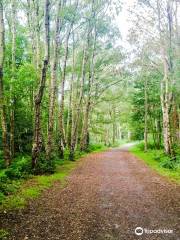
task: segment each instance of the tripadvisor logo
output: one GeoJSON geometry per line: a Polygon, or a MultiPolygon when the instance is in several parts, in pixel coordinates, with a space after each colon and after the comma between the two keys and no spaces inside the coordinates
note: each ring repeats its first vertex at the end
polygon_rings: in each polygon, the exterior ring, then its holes
{"type": "Polygon", "coordinates": [[[139,227],[138,226],[135,230],[135,234],[139,236],[143,234],[143,228],[139,227]]]}
{"type": "Polygon", "coordinates": [[[152,230],[145,228],[144,229],[141,227],[136,227],[135,230],[135,234],[139,236],[140,236],[144,233],[145,234],[172,234],[173,232],[173,230],[169,229],[156,229],[152,230]]]}

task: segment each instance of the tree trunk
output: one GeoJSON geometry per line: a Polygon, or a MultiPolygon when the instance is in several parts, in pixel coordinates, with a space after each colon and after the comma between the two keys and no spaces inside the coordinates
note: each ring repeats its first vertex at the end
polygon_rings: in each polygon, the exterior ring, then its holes
{"type": "Polygon", "coordinates": [[[10,118],[10,150],[11,158],[13,158],[15,153],[15,147],[14,143],[15,135],[14,137],[15,131],[15,98],[13,90],[14,90],[13,87],[15,78],[16,64],[16,1],[14,0],[12,0],[12,7],[11,5],[12,11],[12,74],[11,83],[11,87],[10,91],[11,97],[10,102],[11,100],[10,118]]]}
{"type": "Polygon", "coordinates": [[[180,146],[180,105],[178,108],[178,130],[177,134],[178,138],[178,143],[180,146]]]}
{"type": "Polygon", "coordinates": [[[54,122],[54,114],[56,98],[57,90],[57,69],[58,57],[58,53],[60,42],[59,37],[60,39],[60,17],[61,3],[62,1],[60,0],[58,4],[57,12],[56,25],[55,41],[54,46],[54,54],[52,62],[51,73],[51,78],[49,94],[49,109],[48,128],[48,132],[47,141],[46,154],[48,159],[52,158],[51,157],[52,151],[53,145],[52,147],[53,141],[54,122]]]}
{"type": "Polygon", "coordinates": [[[144,150],[146,153],[148,149],[147,145],[148,137],[148,120],[147,122],[148,118],[147,120],[148,116],[148,105],[147,90],[147,79],[145,76],[144,89],[144,100],[145,98],[144,105],[145,110],[144,121],[144,150]]]}
{"type": "MultiPolygon", "coordinates": [[[[163,116],[163,134],[164,146],[164,150],[166,154],[171,155],[173,154],[172,143],[171,133],[170,128],[170,114],[169,116],[170,104],[171,95],[170,88],[170,83],[169,74],[172,67],[171,56],[168,58],[165,49],[165,45],[164,40],[162,35],[161,22],[161,13],[159,0],[157,0],[158,23],[158,27],[160,39],[160,45],[163,62],[164,77],[161,82],[161,104],[163,116]]],[[[170,37],[171,35],[171,28],[170,26],[169,31],[170,37]]]]}
{"type": "Polygon", "coordinates": [[[115,145],[116,141],[117,134],[116,129],[117,129],[116,122],[116,109],[114,105],[112,108],[112,119],[113,123],[112,126],[113,124],[112,129],[112,144],[115,145]]]}
{"type": "Polygon", "coordinates": [[[164,146],[165,152],[166,154],[171,155],[172,153],[171,137],[170,128],[169,110],[169,107],[167,102],[164,103],[162,99],[162,103],[163,119],[163,130],[164,142],[164,146]]]}
{"type": "Polygon", "coordinates": [[[73,53],[72,59],[73,63],[72,64],[73,66],[71,80],[70,87],[69,102],[68,111],[68,115],[66,131],[66,141],[69,148],[70,148],[71,144],[71,134],[72,130],[73,114],[73,105],[74,93],[73,95],[74,89],[74,81],[75,65],[75,54],[74,37],[74,33],[72,33],[73,39],[73,51],[72,55],[73,53]]]}
{"type": "Polygon", "coordinates": [[[166,154],[171,155],[173,154],[172,145],[172,141],[170,127],[170,118],[169,114],[170,104],[170,96],[169,87],[168,68],[167,61],[165,57],[165,54],[163,54],[164,68],[164,77],[162,81],[161,82],[161,102],[163,117],[163,133],[164,145],[164,149],[166,154]]]}
{"type": "MultiPolygon", "coordinates": [[[[86,151],[88,147],[89,137],[88,136],[89,121],[89,117],[91,109],[91,95],[92,85],[94,81],[94,60],[95,56],[96,42],[97,34],[96,29],[96,25],[94,31],[93,48],[92,55],[90,63],[89,75],[88,90],[87,102],[86,102],[84,118],[82,132],[80,147],[80,148],[82,151],[86,151]]],[[[95,14],[93,11],[93,16],[94,18],[95,14]]]]}
{"type": "Polygon", "coordinates": [[[66,73],[66,69],[68,54],[68,49],[69,39],[71,31],[72,25],[71,25],[69,30],[67,34],[65,46],[65,52],[64,63],[62,76],[61,89],[61,97],[59,109],[59,127],[61,143],[62,143],[64,149],[66,146],[65,130],[64,127],[64,99],[65,87],[66,73]]]}
{"type": "Polygon", "coordinates": [[[6,113],[6,108],[4,96],[3,77],[3,72],[4,58],[5,38],[4,40],[5,31],[4,27],[3,10],[3,5],[2,0],[0,0],[0,110],[1,116],[2,134],[2,138],[3,152],[5,164],[7,167],[10,163],[10,153],[8,143],[8,136],[6,118],[7,120],[6,113]]]}
{"type": "Polygon", "coordinates": [[[45,55],[41,72],[41,77],[39,86],[38,91],[35,97],[35,114],[34,133],[33,143],[32,152],[32,168],[35,168],[36,165],[41,151],[42,149],[42,142],[41,123],[41,106],[42,100],[44,93],[45,85],[46,81],[46,77],[49,61],[49,49],[50,39],[49,32],[50,34],[49,25],[49,10],[50,4],[49,0],[46,0],[45,3],[45,55]]]}
{"type": "Polygon", "coordinates": [[[72,124],[72,100],[73,84],[73,80],[71,80],[70,90],[69,97],[68,112],[67,122],[66,131],[66,142],[68,147],[70,147],[71,132],[72,124]]]}
{"type": "Polygon", "coordinates": [[[88,134],[89,118],[90,108],[91,104],[90,99],[90,95],[87,100],[87,102],[85,110],[83,125],[82,132],[81,142],[80,145],[81,145],[80,147],[81,151],[86,151],[88,147],[88,134]]]}
{"type": "MultiPolygon", "coordinates": [[[[27,20],[28,26],[29,36],[31,40],[31,48],[32,54],[31,52],[32,56],[32,65],[33,63],[35,67],[36,65],[36,53],[35,34],[33,24],[33,11],[31,3],[31,0],[27,0],[27,8],[26,12],[27,16],[27,20]]],[[[34,93],[33,96],[34,98],[34,93]]]]}
{"type": "Polygon", "coordinates": [[[35,17],[34,15],[35,20],[34,18],[35,26],[35,31],[36,47],[36,67],[39,72],[41,68],[41,58],[40,43],[40,30],[39,15],[39,2],[35,0],[33,0],[34,9],[35,17]]]}
{"type": "MultiPolygon", "coordinates": [[[[74,117],[74,121],[72,125],[72,132],[71,137],[72,135],[71,141],[71,145],[70,150],[69,159],[73,161],[74,159],[74,153],[77,137],[77,133],[79,121],[80,114],[81,108],[82,98],[83,100],[84,85],[86,69],[87,59],[88,61],[87,53],[87,49],[84,49],[82,65],[81,85],[80,89],[79,100],[77,106],[77,111],[74,117]]],[[[90,45],[88,44],[87,44],[88,46],[90,45]]]]}

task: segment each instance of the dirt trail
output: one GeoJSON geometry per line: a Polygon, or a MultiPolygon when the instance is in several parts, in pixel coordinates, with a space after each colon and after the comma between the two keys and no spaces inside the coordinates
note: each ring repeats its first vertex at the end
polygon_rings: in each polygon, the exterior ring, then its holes
{"type": "Polygon", "coordinates": [[[12,236],[8,239],[15,240],[50,240],[133,240],[137,239],[158,240],[156,239],[176,240],[180,239],[180,233],[178,229],[179,218],[178,212],[180,205],[180,188],[175,184],[169,182],[147,167],[144,162],[138,159],[129,153],[126,148],[110,150],[102,153],[91,154],[87,157],[83,159],[83,163],[74,171],[69,178],[67,187],[63,189],[57,184],[52,188],[45,192],[41,198],[37,200],[26,209],[15,214],[11,212],[3,221],[3,227],[7,227],[12,229],[12,236]],[[144,234],[141,236],[136,236],[134,232],[136,227],[140,227],[150,229],[168,229],[173,230],[173,234],[144,234]]]}

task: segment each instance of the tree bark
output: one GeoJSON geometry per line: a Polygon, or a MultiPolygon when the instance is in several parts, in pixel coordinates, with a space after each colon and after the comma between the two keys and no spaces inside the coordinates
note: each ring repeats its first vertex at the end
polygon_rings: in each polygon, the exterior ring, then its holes
{"type": "Polygon", "coordinates": [[[178,106],[178,128],[177,132],[178,130],[177,135],[178,139],[178,143],[180,146],[180,106],[178,106]]]}
{"type": "Polygon", "coordinates": [[[33,1],[34,13],[34,25],[35,31],[36,47],[36,68],[39,72],[41,68],[41,58],[40,41],[40,30],[39,13],[39,1],[33,0],[31,1],[33,1]]]}
{"type": "MultiPolygon", "coordinates": [[[[36,53],[35,34],[33,24],[33,11],[31,3],[31,0],[27,0],[27,10],[26,8],[27,20],[28,26],[29,36],[31,40],[32,58],[32,62],[34,65],[35,67],[36,65],[36,53]]],[[[33,96],[34,98],[34,93],[33,96]]]]}
{"type": "Polygon", "coordinates": [[[55,106],[57,91],[57,69],[58,57],[58,53],[60,42],[60,13],[62,5],[62,1],[60,0],[58,4],[56,22],[55,43],[54,44],[54,55],[52,60],[51,73],[51,78],[49,94],[49,109],[48,128],[48,133],[47,140],[46,155],[49,160],[50,159],[52,154],[53,142],[54,121],[54,116],[55,106]]]}
{"type": "Polygon", "coordinates": [[[115,115],[116,113],[115,108],[113,105],[112,115],[113,119],[112,117],[113,122],[112,126],[113,125],[112,139],[113,146],[114,144],[115,146],[116,138],[116,123],[115,119],[116,121],[115,115]]]}
{"type": "Polygon", "coordinates": [[[144,105],[145,110],[144,121],[144,151],[147,152],[148,148],[147,146],[148,142],[148,104],[147,89],[147,77],[145,77],[144,88],[144,100],[145,98],[144,105]]]}
{"type": "Polygon", "coordinates": [[[71,144],[71,133],[72,129],[73,115],[73,107],[74,93],[73,95],[74,91],[74,82],[75,66],[75,50],[74,37],[74,33],[72,32],[73,45],[72,62],[73,60],[72,65],[72,73],[70,87],[69,99],[68,114],[67,124],[66,131],[66,141],[69,148],[70,148],[71,144]]]}
{"type": "Polygon", "coordinates": [[[80,147],[81,151],[86,151],[88,147],[88,133],[89,121],[90,107],[91,105],[90,96],[88,96],[87,102],[86,104],[84,117],[83,124],[82,133],[80,147]]]}
{"type": "Polygon", "coordinates": [[[8,142],[8,141],[7,122],[5,121],[7,121],[5,100],[4,97],[3,76],[4,57],[5,41],[4,37],[5,33],[4,25],[3,10],[3,5],[2,0],[0,0],[0,110],[1,116],[2,134],[2,138],[3,152],[5,164],[7,167],[10,163],[10,154],[8,142]]]}
{"type": "Polygon", "coordinates": [[[86,66],[88,58],[87,53],[87,51],[89,44],[87,44],[87,50],[86,47],[83,51],[82,71],[81,78],[81,84],[80,89],[79,100],[77,106],[77,110],[73,120],[74,120],[73,125],[72,123],[71,145],[70,150],[69,159],[73,161],[74,159],[74,153],[77,137],[78,127],[80,115],[81,109],[81,105],[83,97],[84,89],[84,85],[86,70],[86,66]]]}
{"type": "MultiPolygon", "coordinates": [[[[96,29],[96,22],[91,28],[93,29],[89,30],[92,32],[94,27],[94,34],[92,55],[90,60],[89,75],[88,88],[87,99],[85,109],[84,119],[83,123],[82,134],[81,139],[80,148],[82,151],[86,151],[88,147],[89,139],[88,128],[89,130],[89,117],[91,109],[91,95],[92,87],[94,80],[94,64],[96,45],[97,34],[96,29]]],[[[92,6],[93,20],[95,20],[94,2],[93,0],[92,6]]]]}
{"type": "Polygon", "coordinates": [[[49,12],[50,4],[49,0],[46,0],[45,3],[45,56],[43,62],[41,73],[41,77],[39,86],[37,94],[36,94],[34,103],[35,105],[35,115],[34,130],[34,134],[32,152],[32,168],[35,168],[36,165],[41,151],[42,149],[42,142],[41,123],[41,106],[42,100],[44,93],[45,85],[46,81],[46,77],[49,61],[49,53],[50,37],[50,33],[49,12]]]}
{"type": "Polygon", "coordinates": [[[15,142],[14,144],[15,138],[15,102],[15,98],[13,90],[14,90],[13,85],[14,85],[16,66],[16,1],[14,0],[12,0],[11,4],[12,14],[12,68],[11,87],[10,91],[11,97],[10,102],[11,100],[10,121],[10,150],[11,158],[14,158],[15,150],[15,142]]]}
{"type": "MultiPolygon", "coordinates": [[[[162,35],[161,22],[161,12],[159,2],[159,0],[157,0],[158,21],[158,27],[160,39],[160,45],[163,62],[164,76],[164,77],[161,81],[161,104],[163,116],[163,134],[164,146],[164,150],[166,154],[171,155],[173,154],[172,144],[172,140],[170,128],[170,117],[169,113],[170,109],[170,101],[171,97],[170,86],[171,81],[170,80],[169,73],[171,66],[172,68],[171,57],[168,59],[165,48],[164,40],[162,35]]],[[[171,31],[171,29],[169,29],[169,34],[171,31]]]]}
{"type": "Polygon", "coordinates": [[[65,48],[65,52],[64,63],[62,75],[61,88],[61,97],[59,109],[59,127],[61,143],[63,147],[63,150],[66,146],[65,130],[64,127],[64,101],[65,87],[66,73],[66,69],[68,54],[68,48],[70,33],[71,33],[72,23],[68,31],[66,39],[65,48]]]}

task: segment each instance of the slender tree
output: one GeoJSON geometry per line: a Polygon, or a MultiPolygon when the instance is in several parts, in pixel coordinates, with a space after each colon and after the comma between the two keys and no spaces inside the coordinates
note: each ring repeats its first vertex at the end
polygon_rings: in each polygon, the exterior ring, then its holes
{"type": "Polygon", "coordinates": [[[63,150],[66,146],[65,130],[64,119],[64,100],[65,88],[66,70],[68,55],[68,48],[70,33],[71,33],[72,23],[67,33],[65,44],[65,50],[64,63],[62,72],[61,87],[61,94],[59,114],[59,125],[60,141],[60,145],[61,143],[63,147],[62,148],[63,150]]]}
{"type": "Polygon", "coordinates": [[[55,104],[57,93],[57,74],[58,56],[60,44],[60,31],[61,27],[60,25],[62,21],[61,21],[60,17],[60,13],[62,9],[62,0],[60,0],[58,3],[57,9],[56,24],[55,36],[54,45],[53,57],[52,61],[51,72],[51,77],[49,95],[49,109],[48,128],[48,132],[47,141],[46,154],[48,159],[51,158],[52,151],[53,145],[52,147],[53,142],[53,138],[54,122],[54,118],[55,104]]]}
{"type": "MultiPolygon", "coordinates": [[[[171,62],[171,58],[168,58],[167,53],[167,49],[165,49],[165,45],[162,34],[163,30],[162,31],[161,9],[159,0],[157,0],[158,27],[160,39],[160,44],[162,57],[163,63],[164,76],[161,82],[161,103],[163,115],[163,128],[164,144],[164,148],[166,153],[170,155],[171,155],[173,151],[172,146],[172,139],[170,127],[170,113],[169,115],[171,100],[171,85],[170,87],[171,81],[170,74],[171,62]]],[[[170,29],[169,27],[169,31],[171,31],[170,29]]],[[[172,34],[170,33],[169,33],[170,35],[172,34]]]]}
{"type": "Polygon", "coordinates": [[[12,17],[11,15],[12,27],[12,31],[11,29],[12,35],[12,65],[11,90],[10,89],[11,95],[11,100],[10,98],[11,104],[10,121],[10,148],[11,158],[15,157],[14,156],[15,150],[15,144],[14,142],[15,138],[14,133],[15,135],[15,97],[13,88],[15,80],[16,64],[16,1],[14,0],[12,0],[11,3],[12,17]]]}
{"type": "Polygon", "coordinates": [[[7,167],[10,163],[10,154],[8,142],[7,121],[6,110],[6,107],[4,95],[3,76],[4,63],[5,43],[5,30],[4,26],[3,9],[3,2],[4,1],[0,0],[0,104],[1,116],[2,134],[2,140],[3,146],[4,160],[7,167]]]}
{"type": "Polygon", "coordinates": [[[44,93],[47,72],[49,63],[50,49],[50,4],[49,0],[45,0],[45,13],[44,17],[45,27],[45,37],[44,42],[45,46],[45,53],[41,71],[41,76],[39,85],[37,93],[35,97],[35,101],[34,102],[35,106],[35,110],[34,133],[33,141],[32,154],[32,165],[33,169],[36,166],[40,153],[42,150],[43,143],[42,141],[41,122],[41,106],[44,93]]]}
{"type": "Polygon", "coordinates": [[[146,153],[148,149],[148,145],[147,147],[148,143],[148,94],[147,90],[148,92],[147,85],[147,78],[145,75],[144,82],[144,107],[145,111],[144,120],[144,150],[146,153]]]}

